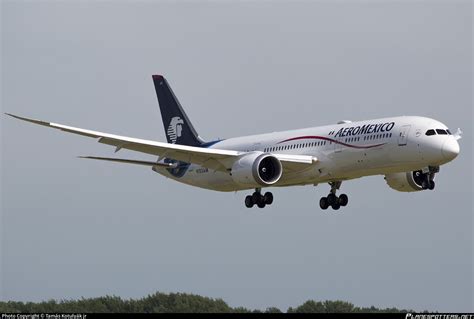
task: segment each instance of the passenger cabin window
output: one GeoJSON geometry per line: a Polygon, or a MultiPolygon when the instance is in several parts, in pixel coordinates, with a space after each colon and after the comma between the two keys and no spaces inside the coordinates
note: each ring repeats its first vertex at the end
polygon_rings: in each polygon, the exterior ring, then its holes
{"type": "Polygon", "coordinates": [[[447,135],[448,134],[445,130],[441,129],[436,129],[437,134],[443,135],[447,135]]]}
{"type": "Polygon", "coordinates": [[[428,130],[425,134],[428,136],[435,135],[436,135],[435,130],[433,129],[428,130]]]}

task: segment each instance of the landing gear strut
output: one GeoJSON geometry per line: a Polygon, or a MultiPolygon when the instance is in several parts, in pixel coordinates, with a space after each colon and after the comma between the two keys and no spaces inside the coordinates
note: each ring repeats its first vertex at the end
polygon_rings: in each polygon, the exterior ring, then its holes
{"type": "Polygon", "coordinates": [[[435,184],[434,180],[435,174],[439,172],[439,167],[437,166],[429,166],[427,170],[422,170],[422,181],[421,186],[423,190],[429,189],[430,190],[434,190],[435,186],[435,184]]]}
{"type": "Polygon", "coordinates": [[[270,192],[266,192],[263,196],[261,193],[261,188],[256,188],[254,193],[251,195],[246,196],[245,201],[245,206],[248,208],[252,208],[256,204],[259,208],[263,208],[267,205],[271,205],[273,202],[273,194],[270,192]]]}
{"type": "Polygon", "coordinates": [[[348,197],[346,194],[342,194],[338,197],[336,194],[336,192],[340,187],[342,183],[341,181],[336,181],[334,182],[328,182],[331,187],[331,188],[330,192],[327,197],[322,197],[319,202],[321,209],[325,210],[331,206],[334,210],[338,210],[342,206],[346,206],[348,203],[348,197]]]}

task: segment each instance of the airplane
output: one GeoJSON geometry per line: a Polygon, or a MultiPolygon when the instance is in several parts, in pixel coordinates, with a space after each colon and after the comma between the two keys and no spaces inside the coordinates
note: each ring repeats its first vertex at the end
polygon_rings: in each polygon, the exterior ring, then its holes
{"type": "Polygon", "coordinates": [[[400,192],[414,192],[435,189],[435,176],[440,170],[440,166],[456,158],[460,150],[458,142],[462,134],[460,129],[453,135],[444,123],[430,118],[417,116],[401,116],[353,122],[345,120],[330,125],[210,141],[204,141],[197,133],[164,76],[152,75],[168,143],[105,133],[22,117],[8,113],[4,113],[14,118],[76,134],[97,139],[99,143],[115,146],[115,153],[123,149],[159,156],[156,161],[148,161],[92,156],[81,156],[81,158],[148,166],[155,172],[182,183],[215,191],[230,192],[246,190],[255,190],[252,194],[245,197],[245,206],[249,208],[256,206],[262,208],[273,203],[273,194],[269,192],[262,193],[262,189],[270,187],[282,187],[328,183],[331,191],[319,201],[320,208],[337,210],[348,204],[348,196],[344,194],[338,195],[342,182],[366,176],[383,175],[389,187],[400,192]]]}

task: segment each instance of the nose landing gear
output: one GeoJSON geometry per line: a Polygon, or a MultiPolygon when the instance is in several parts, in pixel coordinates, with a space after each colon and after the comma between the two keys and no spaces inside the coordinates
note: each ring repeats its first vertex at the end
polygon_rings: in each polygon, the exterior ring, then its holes
{"type": "Polygon", "coordinates": [[[434,190],[435,186],[434,177],[435,179],[435,174],[439,172],[439,167],[437,166],[429,166],[427,170],[426,171],[422,170],[422,179],[421,186],[423,190],[434,190]]]}
{"type": "Polygon", "coordinates": [[[320,206],[321,209],[325,210],[331,206],[332,209],[336,210],[340,209],[341,206],[346,206],[348,203],[348,197],[346,194],[342,194],[338,197],[336,194],[336,192],[340,187],[342,183],[341,181],[336,181],[334,182],[328,182],[331,187],[331,188],[330,192],[327,197],[322,197],[319,202],[320,206]]]}
{"type": "Polygon", "coordinates": [[[261,193],[261,188],[256,188],[254,193],[251,195],[246,196],[245,201],[245,206],[248,208],[252,208],[256,204],[259,208],[263,208],[267,205],[271,205],[273,202],[273,194],[270,192],[266,192],[263,196],[261,193]]]}

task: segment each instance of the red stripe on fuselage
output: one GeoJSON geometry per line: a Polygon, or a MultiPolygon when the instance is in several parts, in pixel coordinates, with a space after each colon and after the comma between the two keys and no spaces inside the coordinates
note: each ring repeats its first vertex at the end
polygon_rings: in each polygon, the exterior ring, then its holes
{"type": "Polygon", "coordinates": [[[315,139],[327,141],[342,145],[348,147],[360,149],[367,149],[381,146],[386,144],[387,143],[383,143],[374,145],[369,145],[363,146],[353,145],[341,142],[327,137],[319,136],[300,136],[302,137],[297,137],[288,139],[280,142],[276,144],[279,144],[292,141],[306,139],[315,139]]]}

